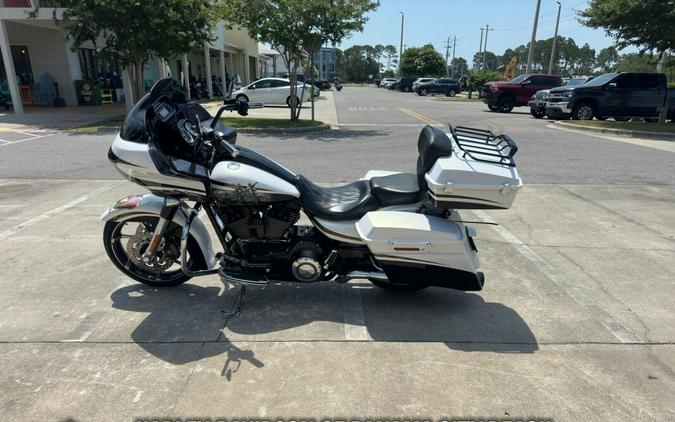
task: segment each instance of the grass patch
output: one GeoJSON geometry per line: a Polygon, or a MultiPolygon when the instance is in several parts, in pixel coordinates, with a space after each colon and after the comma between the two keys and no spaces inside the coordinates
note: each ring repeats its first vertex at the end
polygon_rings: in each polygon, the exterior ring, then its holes
{"type": "Polygon", "coordinates": [[[629,121],[631,122],[601,121],[594,120],[590,121],[568,120],[564,122],[577,126],[614,129],[633,131],[655,132],[666,133],[675,133],[675,124],[671,123],[668,123],[661,125],[657,123],[647,122],[639,122],[629,121]]]}
{"type": "Polygon", "coordinates": [[[295,121],[291,121],[288,119],[262,118],[254,117],[227,117],[220,119],[223,124],[236,128],[291,128],[314,127],[323,126],[324,122],[302,119],[295,121]]]}

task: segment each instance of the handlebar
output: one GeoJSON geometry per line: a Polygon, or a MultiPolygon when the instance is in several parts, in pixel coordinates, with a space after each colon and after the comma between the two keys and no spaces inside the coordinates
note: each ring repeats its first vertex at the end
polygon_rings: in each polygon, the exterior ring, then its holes
{"type": "Polygon", "coordinates": [[[260,102],[249,102],[241,101],[234,99],[224,99],[224,104],[218,111],[211,123],[211,128],[214,130],[224,111],[237,111],[240,115],[244,116],[248,114],[248,109],[259,109],[264,107],[264,103],[260,102]]]}

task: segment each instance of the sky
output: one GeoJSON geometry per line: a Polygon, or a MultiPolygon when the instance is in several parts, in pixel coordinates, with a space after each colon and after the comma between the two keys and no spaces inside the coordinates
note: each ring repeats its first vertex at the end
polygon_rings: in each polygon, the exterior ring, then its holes
{"type": "MultiPolygon", "coordinates": [[[[362,33],[356,32],[338,46],[343,50],[353,45],[393,44],[398,50],[400,42],[401,11],[405,13],[404,25],[403,44],[409,46],[419,46],[430,43],[441,53],[445,54],[445,44],[448,38],[457,37],[455,56],[466,58],[470,63],[480,44],[481,36],[480,28],[488,25],[495,30],[489,30],[486,49],[500,55],[508,48],[514,48],[522,44],[526,45],[530,40],[537,0],[380,0],[380,7],[375,11],[368,14],[369,19],[362,33]]],[[[588,0],[561,0],[562,5],[559,32],[559,36],[572,37],[579,46],[587,43],[598,52],[603,48],[613,45],[613,39],[605,35],[605,30],[586,28],[576,20],[576,11],[585,10],[588,0]]],[[[541,6],[537,34],[537,39],[546,39],[554,36],[557,8],[556,0],[541,0],[541,6]]]]}

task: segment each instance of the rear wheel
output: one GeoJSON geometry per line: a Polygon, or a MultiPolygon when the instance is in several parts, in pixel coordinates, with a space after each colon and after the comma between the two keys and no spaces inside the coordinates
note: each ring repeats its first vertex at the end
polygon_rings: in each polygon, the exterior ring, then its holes
{"type": "MultiPolygon", "coordinates": [[[[103,234],[104,248],[109,258],[118,269],[126,275],[135,280],[150,286],[159,287],[175,286],[183,283],[191,278],[182,272],[180,258],[180,241],[181,227],[173,222],[167,228],[163,239],[159,246],[155,258],[148,262],[144,262],[142,256],[148,247],[159,217],[145,216],[140,216],[121,221],[109,221],[105,224],[103,234]]],[[[188,266],[192,269],[203,269],[207,267],[203,257],[194,240],[191,237],[188,241],[188,266]]]]}
{"type": "Polygon", "coordinates": [[[386,281],[370,280],[374,285],[385,290],[393,292],[413,292],[421,290],[429,287],[429,285],[421,284],[403,284],[393,283],[386,281]]]}
{"type": "Polygon", "coordinates": [[[592,120],[596,113],[595,108],[592,104],[588,103],[582,103],[574,106],[572,111],[571,116],[573,120],[592,120]]]}
{"type": "Polygon", "coordinates": [[[513,98],[509,97],[505,97],[498,101],[497,107],[498,111],[502,113],[507,113],[511,112],[515,105],[515,102],[513,98]]]}
{"type": "Polygon", "coordinates": [[[286,100],[286,103],[288,107],[292,107],[294,103],[296,107],[297,107],[299,103],[298,97],[294,95],[290,95],[292,96],[288,96],[286,100]]]}
{"type": "Polygon", "coordinates": [[[452,89],[447,92],[446,96],[453,97],[456,95],[456,91],[453,89],[452,89]]]}

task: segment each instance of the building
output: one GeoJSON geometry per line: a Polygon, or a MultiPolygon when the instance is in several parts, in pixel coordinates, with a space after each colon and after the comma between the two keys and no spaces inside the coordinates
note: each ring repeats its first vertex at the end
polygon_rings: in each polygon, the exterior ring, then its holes
{"type": "MultiPolygon", "coordinates": [[[[84,45],[74,50],[71,42],[66,39],[63,30],[54,22],[54,15],[61,16],[65,8],[40,6],[39,0],[0,0],[0,47],[2,54],[0,68],[0,93],[11,98],[15,113],[23,113],[23,107],[42,106],[54,106],[54,100],[57,96],[54,82],[58,84],[58,94],[67,105],[77,105],[89,102],[95,104],[126,100],[128,109],[136,99],[131,98],[127,73],[120,67],[116,54],[102,54],[94,49],[94,45],[84,45]],[[28,14],[34,10],[38,12],[36,18],[29,18],[28,14]],[[92,94],[94,86],[100,87],[99,95],[92,94]],[[16,75],[10,79],[6,75],[16,75]]],[[[237,29],[227,30],[223,22],[218,22],[214,28],[214,41],[210,44],[196,47],[190,54],[168,60],[155,59],[147,64],[144,77],[147,88],[160,78],[171,75],[189,89],[189,78],[206,79],[208,93],[212,98],[211,75],[224,80],[237,72],[245,84],[258,78],[260,74],[258,43],[250,37],[245,30],[237,29]]],[[[67,3],[50,0],[49,5],[67,3]]]]}
{"type": "Polygon", "coordinates": [[[314,56],[314,63],[318,79],[325,80],[331,80],[337,77],[337,71],[336,48],[332,47],[322,47],[314,56]]]}

